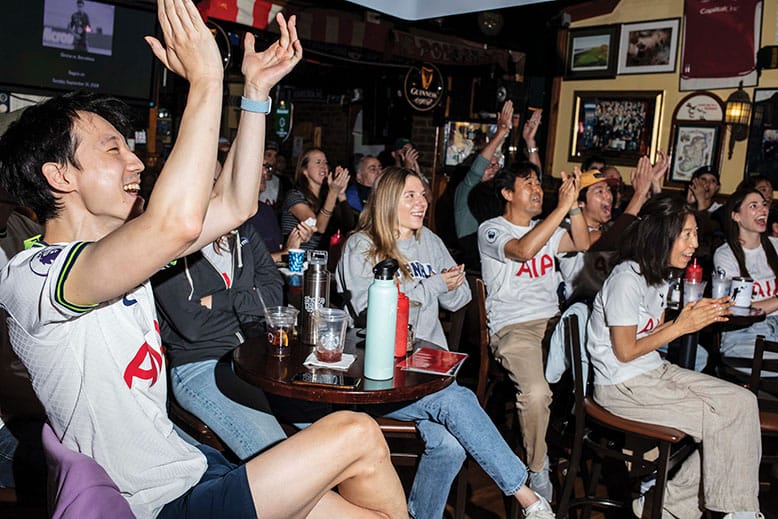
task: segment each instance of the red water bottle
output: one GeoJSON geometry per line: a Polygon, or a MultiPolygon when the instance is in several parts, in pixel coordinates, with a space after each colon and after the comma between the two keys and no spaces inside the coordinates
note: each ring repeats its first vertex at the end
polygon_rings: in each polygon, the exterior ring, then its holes
{"type": "Polygon", "coordinates": [[[697,260],[698,259],[694,258],[692,264],[688,265],[685,275],[685,281],[688,283],[701,283],[703,275],[703,270],[701,266],[697,264],[697,260]]]}
{"type": "Polygon", "coordinates": [[[395,341],[395,357],[404,357],[407,352],[408,324],[409,312],[409,298],[401,292],[398,293],[398,302],[396,326],[395,341]]]}

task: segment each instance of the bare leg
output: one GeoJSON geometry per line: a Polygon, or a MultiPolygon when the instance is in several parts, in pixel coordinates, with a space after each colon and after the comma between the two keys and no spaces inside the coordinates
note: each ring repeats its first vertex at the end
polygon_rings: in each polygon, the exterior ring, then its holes
{"type": "Polygon", "coordinates": [[[407,518],[407,505],[401,484],[391,464],[388,448],[376,423],[366,415],[349,412],[338,412],[327,416],[247,463],[246,470],[257,514],[264,519],[280,518],[357,517],[407,518]],[[329,490],[337,486],[340,496],[329,490]]]}

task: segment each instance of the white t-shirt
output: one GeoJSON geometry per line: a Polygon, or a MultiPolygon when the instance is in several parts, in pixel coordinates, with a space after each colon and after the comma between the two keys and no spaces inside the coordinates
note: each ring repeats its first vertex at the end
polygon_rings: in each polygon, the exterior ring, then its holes
{"type": "MultiPolygon", "coordinates": [[[[763,246],[760,244],[756,249],[743,249],[745,258],[746,267],[750,276],[754,281],[752,302],[758,302],[778,295],[778,283],[775,274],[769,266],[763,246]]],[[[729,278],[741,276],[737,262],[729,244],[725,243],[715,251],[713,260],[715,268],[724,270],[729,278]]],[[[770,237],[769,239],[775,249],[778,250],[778,238],[770,237]]],[[[774,311],[771,315],[777,315],[774,311]]]]}
{"type": "Polygon", "coordinates": [[[86,243],[77,242],[46,246],[40,245],[17,254],[0,274],[0,303],[9,313],[8,325],[12,346],[30,373],[36,394],[43,404],[54,431],[66,447],[92,457],[108,472],[138,517],[154,517],[166,503],[180,496],[199,481],[206,468],[206,460],[200,451],[183,440],[175,433],[166,411],[167,380],[152,292],[147,281],[121,298],[92,307],[78,306],[65,301],[60,292],[61,285],[86,243]]]}
{"type": "Polygon", "coordinates": [[[561,240],[567,231],[559,227],[547,242],[531,260],[523,262],[505,257],[505,246],[510,240],[520,238],[532,230],[538,222],[533,220],[529,227],[517,226],[501,216],[486,221],[479,226],[478,235],[478,243],[482,266],[482,274],[487,290],[486,308],[491,333],[496,333],[506,325],[553,317],[559,313],[557,292],[558,278],[555,271],[555,258],[561,240]]]}
{"type": "Polygon", "coordinates": [[[632,261],[625,261],[616,266],[595,298],[592,312],[588,326],[588,339],[587,346],[595,373],[594,384],[603,385],[618,384],[659,367],[663,361],[656,349],[626,363],[619,361],[614,354],[609,326],[637,326],[637,340],[649,334],[661,323],[666,306],[667,282],[657,286],[648,286],[645,279],[640,273],[638,264],[632,261]]]}

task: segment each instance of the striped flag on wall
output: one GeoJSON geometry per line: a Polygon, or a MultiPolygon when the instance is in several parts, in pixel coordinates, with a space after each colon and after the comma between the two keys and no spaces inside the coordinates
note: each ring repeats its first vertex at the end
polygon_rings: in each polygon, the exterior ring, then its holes
{"type": "Polygon", "coordinates": [[[265,29],[275,16],[283,7],[264,0],[204,0],[198,5],[198,9],[205,18],[213,18],[237,23],[261,29],[265,29]]]}

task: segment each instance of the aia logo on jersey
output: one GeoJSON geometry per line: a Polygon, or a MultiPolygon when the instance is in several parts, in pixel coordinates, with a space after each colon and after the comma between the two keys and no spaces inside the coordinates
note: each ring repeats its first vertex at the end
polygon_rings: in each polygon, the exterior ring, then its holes
{"type": "Polygon", "coordinates": [[[521,263],[516,275],[518,278],[526,275],[533,279],[541,277],[550,271],[553,272],[554,268],[554,261],[552,256],[548,254],[544,254],[539,257],[537,255],[530,260],[521,263]]]}
{"type": "MultiPolygon", "coordinates": [[[[139,348],[133,358],[125,369],[123,378],[128,388],[132,389],[133,379],[146,380],[151,380],[150,387],[155,384],[163,367],[162,353],[145,341],[139,348]]],[[[159,337],[159,324],[155,319],[154,324],[157,337],[159,337]]]]}
{"type": "Polygon", "coordinates": [[[40,250],[32,259],[30,262],[30,268],[34,274],[44,277],[47,276],[52,265],[64,248],[60,246],[51,246],[40,250]]]}
{"type": "Polygon", "coordinates": [[[638,335],[651,332],[654,328],[656,324],[653,319],[654,318],[649,318],[648,322],[644,325],[642,329],[638,331],[638,335]]]}

